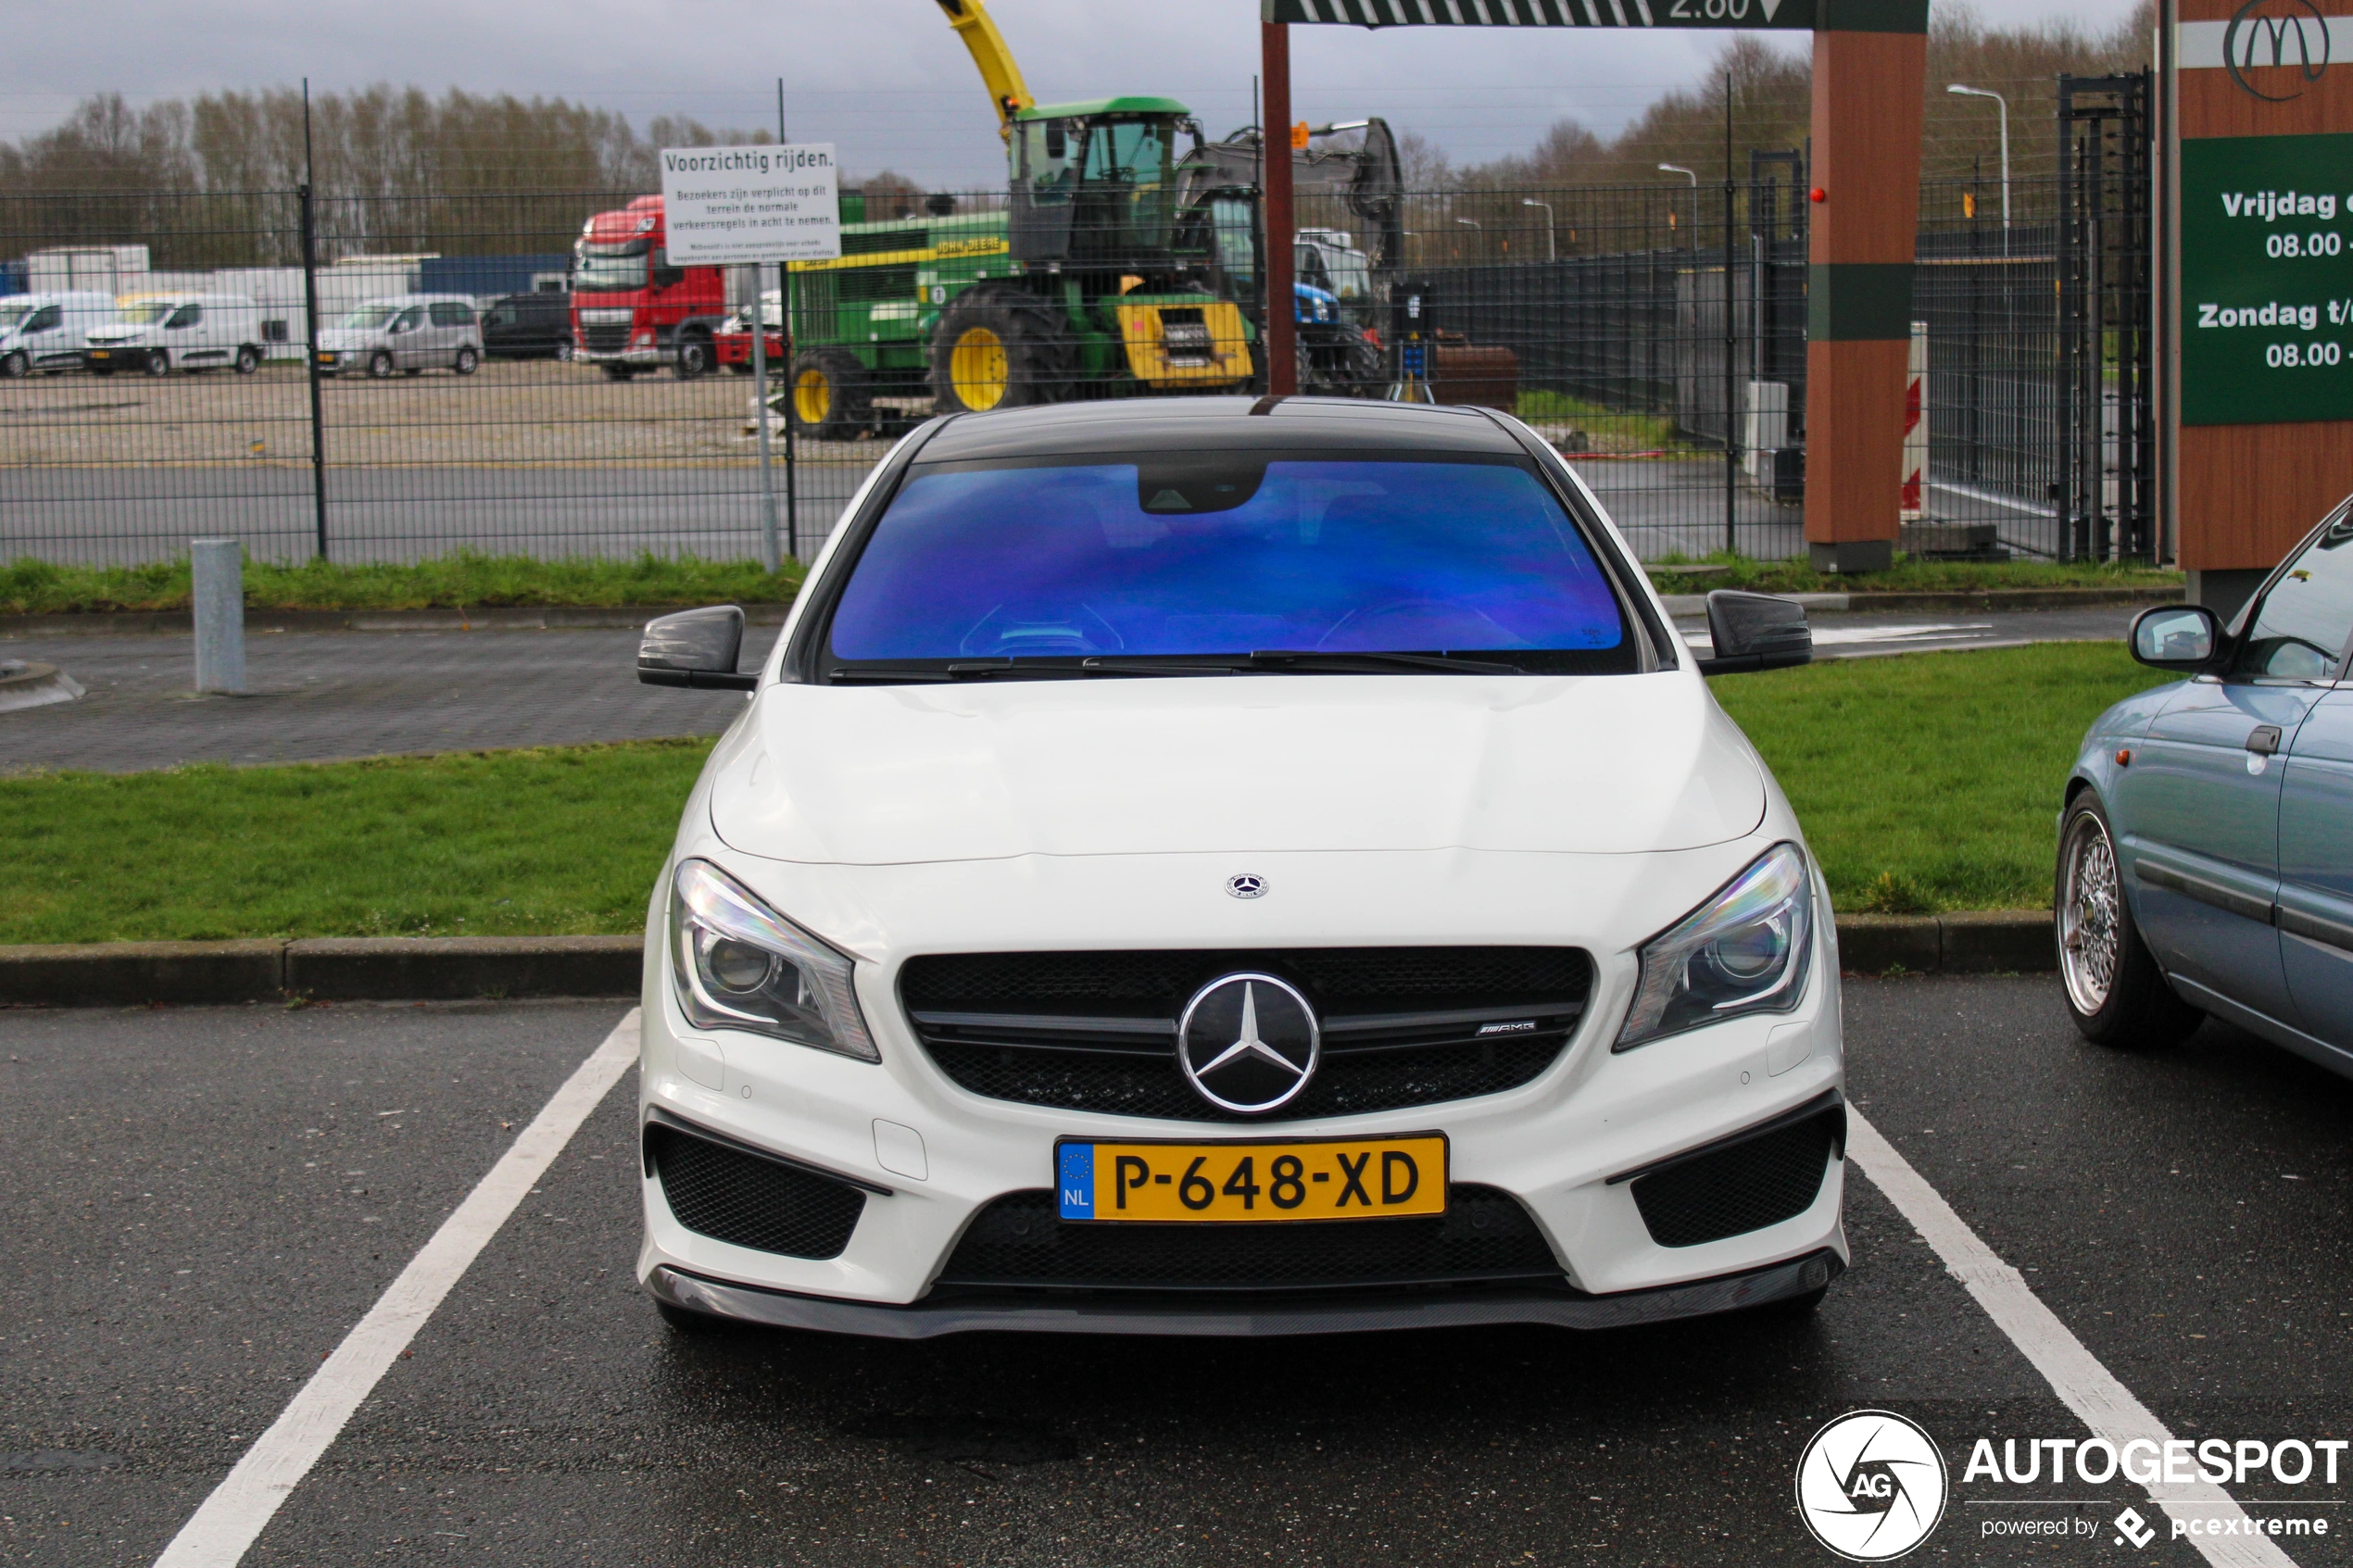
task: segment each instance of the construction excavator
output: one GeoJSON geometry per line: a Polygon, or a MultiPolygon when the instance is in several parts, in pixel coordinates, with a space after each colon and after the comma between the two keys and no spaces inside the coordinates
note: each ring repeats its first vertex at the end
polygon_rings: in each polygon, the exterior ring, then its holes
{"type": "MultiPolygon", "coordinates": [[[[784,400],[796,427],[817,439],[847,439],[933,412],[982,411],[1085,396],[1246,390],[1264,376],[1258,193],[1265,146],[1256,126],[1212,143],[1186,106],[1169,97],[1125,96],[1039,106],[982,0],[935,0],[972,56],[997,113],[1010,172],[1006,202],[964,211],[946,194],[922,198],[921,210],[845,225],[840,259],[793,264],[795,355],[784,400]]],[[[1295,299],[1301,391],[1375,397],[1387,385],[1387,280],[1403,260],[1402,179],[1394,142],[1384,120],[1371,119],[1310,129],[1305,147],[1273,146],[1292,157],[1297,195],[1364,223],[1364,238],[1335,225],[1300,231],[1295,299]]]]}

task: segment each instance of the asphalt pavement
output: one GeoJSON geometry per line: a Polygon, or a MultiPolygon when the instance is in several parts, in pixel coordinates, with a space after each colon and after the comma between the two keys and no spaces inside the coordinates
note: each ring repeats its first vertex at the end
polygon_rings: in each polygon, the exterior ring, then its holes
{"type": "MultiPolygon", "coordinates": [[[[635,1289],[634,1075],[622,1077],[288,1499],[244,1561],[319,1568],[371,1561],[516,1564],[1814,1563],[1832,1561],[1800,1527],[1792,1482],[1804,1444],[1824,1421],[1860,1407],[1897,1411],[1935,1436],[1953,1473],[1952,1504],[1915,1561],[2196,1562],[2186,1541],[2126,1546],[2110,1522],[2127,1506],[2166,1523],[2135,1486],[1965,1480],[1974,1441],[2084,1436],[2049,1382],[1852,1163],[1847,1216],[1856,1261],[1810,1321],[1728,1318],[1589,1336],[1541,1330],[1465,1330],[1254,1343],[984,1336],[896,1345],[758,1331],[673,1336],[635,1289]],[[1997,1521],[2065,1520],[2065,1539],[1990,1532],[1997,1521]]],[[[149,1562],[623,1010],[610,1003],[0,1012],[0,1135],[12,1154],[0,1288],[0,1562],[87,1567],[149,1562]]],[[[2182,1438],[2330,1438],[2349,1435],[2353,1085],[2217,1024],[2173,1051],[2121,1055],[2080,1041],[2047,979],[1919,979],[1849,983],[1850,1089],[1856,1106],[2106,1367],[2182,1438]]],[[[2297,1564],[2353,1562],[2353,1473],[2334,1485],[2233,1486],[2250,1516],[2327,1517],[2332,1533],[2283,1543],[2297,1564]]]]}
{"type": "MultiPolygon", "coordinates": [[[[741,709],[740,696],[640,686],[634,680],[635,630],[283,633],[247,636],[248,696],[195,696],[192,637],[185,635],[0,637],[0,657],[57,664],[88,689],[77,701],[0,714],[0,774],[44,769],[136,771],[202,761],[249,764],[719,734],[741,709]]],[[[2134,607],[1956,615],[1818,613],[1813,618],[1818,657],[1832,658],[2048,641],[2120,639],[2134,607]]],[[[751,668],[773,646],[773,629],[750,629],[743,663],[751,668]]],[[[1706,646],[1704,618],[1678,621],[1686,640],[1706,646]]]]}
{"type": "MultiPolygon", "coordinates": [[[[76,701],[0,713],[0,773],[44,769],[132,772],[199,761],[247,765],[719,734],[743,708],[742,695],[642,685],[634,675],[639,633],[625,629],[414,633],[348,632],[253,634],[246,639],[247,696],[194,694],[193,637],[85,635],[0,640],[0,657],[57,664],[88,688],[76,701]]],[[[774,628],[752,627],[745,639],[748,668],[773,647],[774,628]]]]}

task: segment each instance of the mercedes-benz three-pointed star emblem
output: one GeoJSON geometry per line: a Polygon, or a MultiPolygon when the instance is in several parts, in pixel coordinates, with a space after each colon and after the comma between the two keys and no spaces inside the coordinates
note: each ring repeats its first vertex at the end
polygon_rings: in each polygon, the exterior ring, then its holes
{"type": "Polygon", "coordinates": [[[1199,990],[1184,1009],[1178,1026],[1178,1060],[1189,1084],[1210,1104],[1236,1113],[1257,1114],[1277,1109],[1301,1094],[1314,1076],[1320,1055],[1320,1025],[1305,997],[1290,985],[1267,973],[1245,972],[1222,976],[1199,990]]]}

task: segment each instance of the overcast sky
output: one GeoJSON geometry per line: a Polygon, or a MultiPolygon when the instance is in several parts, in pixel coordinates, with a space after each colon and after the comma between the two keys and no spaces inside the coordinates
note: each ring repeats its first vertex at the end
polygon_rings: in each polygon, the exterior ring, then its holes
{"type": "MultiPolygon", "coordinates": [[[[290,85],[308,75],[315,91],[382,82],[567,96],[625,111],[637,120],[674,111],[717,124],[773,126],[780,75],[791,139],[835,142],[849,170],[868,174],[887,165],[931,186],[981,185],[1002,176],[993,116],[966,54],[930,0],[511,0],[495,6],[427,0],[388,6],[353,1],[89,0],[19,11],[0,56],[0,136],[16,137],[51,126],[85,93],[116,89],[140,101],[211,90],[290,85]]],[[[1571,115],[1607,135],[1664,90],[1697,80],[1718,42],[1711,32],[1416,28],[1378,31],[1327,27],[1294,29],[1294,94],[1300,116],[1318,120],[1379,114],[1468,163],[1523,149],[1554,119],[1571,115]]],[[[1191,105],[1214,137],[1248,120],[1258,56],[1255,0],[994,0],[991,8],[1041,101],[1129,92],[1174,95],[1191,105]]],[[[2046,0],[1979,0],[1986,20],[2015,24],[2052,13],[2046,0]]],[[[2066,12],[2086,27],[2107,28],[2129,9],[2131,0],[2077,0],[2066,12]]]]}

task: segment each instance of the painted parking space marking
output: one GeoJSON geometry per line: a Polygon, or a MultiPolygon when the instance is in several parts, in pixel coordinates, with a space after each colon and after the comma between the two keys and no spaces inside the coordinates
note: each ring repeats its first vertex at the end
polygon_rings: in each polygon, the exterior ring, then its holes
{"type": "MultiPolygon", "coordinates": [[[[1936,1253],[1947,1269],[2091,1432],[2120,1449],[2131,1440],[2146,1440],[2161,1446],[2175,1439],[2171,1430],[2099,1361],[2033,1292],[2019,1271],[1996,1255],[1859,1111],[1849,1104],[1847,1154],[1936,1253]]],[[[2143,1488],[2171,1518],[2196,1522],[2202,1532],[2209,1522],[2229,1521],[2233,1532],[2248,1531],[2245,1511],[2221,1486],[2204,1481],[2169,1484],[2160,1480],[2143,1488]]],[[[2295,1568],[2292,1561],[2269,1537],[2250,1533],[2201,1534],[2184,1537],[2215,1568],[2295,1568]]]]}
{"type": "Polygon", "coordinates": [[[156,1562],[156,1568],[233,1568],[467,1270],[568,1145],[577,1130],[637,1058],[639,1010],[633,1008],[565,1082],[176,1535],[156,1562]]]}

